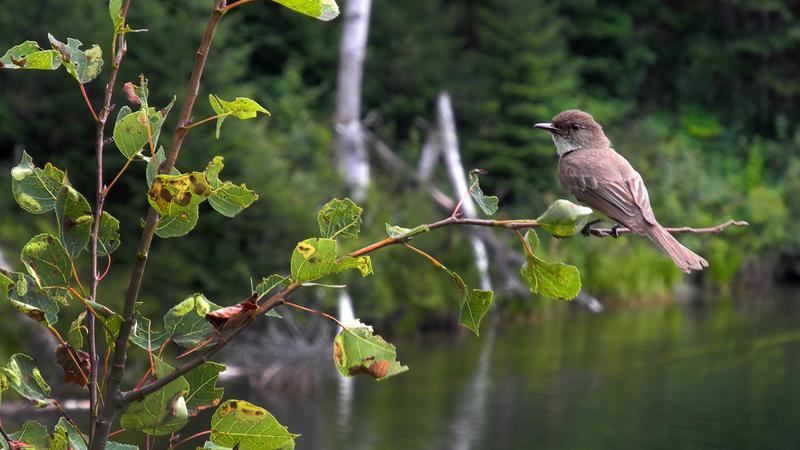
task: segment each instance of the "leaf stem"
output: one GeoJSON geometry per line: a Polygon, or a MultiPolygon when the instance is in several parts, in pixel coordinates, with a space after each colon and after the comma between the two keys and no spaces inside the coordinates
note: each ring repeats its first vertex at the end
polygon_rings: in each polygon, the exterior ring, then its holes
{"type": "Polygon", "coordinates": [[[87,93],[85,89],[84,84],[80,83],[79,82],[79,86],[83,97],[90,111],[95,122],[100,122],[100,119],[94,109],[88,97],[87,93]]]}
{"type": "Polygon", "coordinates": [[[223,14],[226,13],[235,8],[251,2],[255,0],[240,0],[236,2],[224,7],[220,10],[223,14]]]}
{"type": "Polygon", "coordinates": [[[171,450],[189,441],[198,437],[211,434],[212,430],[207,430],[195,434],[181,440],[176,443],[169,446],[167,450],[171,450]]]}
{"type": "Polygon", "coordinates": [[[116,175],[109,185],[104,188],[102,193],[105,198],[108,194],[132,163],[132,159],[129,159],[121,169],[116,175]]]}
{"type": "Polygon", "coordinates": [[[332,321],[336,324],[343,329],[347,329],[347,327],[340,321],[334,317],[324,312],[296,304],[285,299],[282,303],[287,306],[293,307],[293,308],[304,311],[313,313],[324,317],[332,321]]]}
{"type": "Polygon", "coordinates": [[[439,261],[435,258],[429,254],[418,248],[412,245],[407,242],[403,242],[403,245],[411,250],[416,253],[428,259],[431,263],[440,268],[446,269],[446,267],[439,261]]]}
{"type": "Polygon", "coordinates": [[[186,125],[187,130],[195,127],[208,122],[218,119],[221,115],[214,115],[201,120],[186,125]]]}
{"type": "Polygon", "coordinates": [[[81,295],[85,298],[86,295],[85,290],[78,275],[74,262],[71,259],[71,263],[72,273],[74,278],[80,290],[81,295]]]}

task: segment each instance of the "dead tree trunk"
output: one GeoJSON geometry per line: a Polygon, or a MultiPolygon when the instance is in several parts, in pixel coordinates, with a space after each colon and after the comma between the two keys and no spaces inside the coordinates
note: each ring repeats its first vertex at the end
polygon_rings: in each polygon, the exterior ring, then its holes
{"type": "Polygon", "coordinates": [[[370,17],[371,0],[346,0],[344,7],[344,24],[340,47],[340,60],[337,91],[337,106],[335,120],[335,160],[337,168],[351,191],[350,195],[357,202],[364,200],[370,180],[370,171],[361,120],[361,94],[363,71],[370,17]]]}
{"type": "MultiPolygon", "coordinates": [[[[437,118],[441,142],[441,147],[451,181],[455,189],[457,199],[463,199],[462,211],[466,217],[476,217],[476,212],[474,204],[470,198],[465,169],[461,161],[459,146],[451,100],[449,94],[441,92],[437,102],[437,118]]],[[[491,290],[491,281],[489,275],[488,258],[485,243],[478,237],[473,234],[470,238],[479,274],[481,289],[491,290]]]]}

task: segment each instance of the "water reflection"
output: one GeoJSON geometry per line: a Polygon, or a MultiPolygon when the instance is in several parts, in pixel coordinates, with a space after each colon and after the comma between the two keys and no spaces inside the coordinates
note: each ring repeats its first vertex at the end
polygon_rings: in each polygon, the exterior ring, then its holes
{"type": "Polygon", "coordinates": [[[322,449],[620,449],[738,449],[800,449],[800,383],[800,299],[796,293],[783,293],[774,301],[721,301],[693,307],[677,305],[594,315],[582,313],[533,325],[488,332],[480,340],[468,335],[427,338],[419,341],[397,342],[401,360],[412,368],[408,373],[380,384],[364,378],[355,382],[349,421],[337,420],[341,406],[335,379],[324,382],[313,396],[300,399],[269,393],[262,399],[290,429],[303,434],[297,448],[322,449]]]}

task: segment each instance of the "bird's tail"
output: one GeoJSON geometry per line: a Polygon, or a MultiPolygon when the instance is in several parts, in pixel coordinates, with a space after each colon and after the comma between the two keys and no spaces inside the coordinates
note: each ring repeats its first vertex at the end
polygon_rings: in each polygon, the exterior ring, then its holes
{"type": "Polygon", "coordinates": [[[665,253],[671,258],[676,265],[684,272],[689,273],[694,270],[698,271],[702,270],[709,265],[705,259],[684,246],[659,224],[654,224],[646,233],[649,238],[665,253]]]}

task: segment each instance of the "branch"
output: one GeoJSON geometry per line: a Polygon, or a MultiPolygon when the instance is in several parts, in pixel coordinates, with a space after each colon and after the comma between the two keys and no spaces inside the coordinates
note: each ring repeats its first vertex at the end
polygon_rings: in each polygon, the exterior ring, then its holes
{"type": "MultiPolygon", "coordinates": [[[[259,307],[255,314],[251,315],[238,326],[222,337],[205,352],[188,361],[168,374],[139,388],[119,393],[119,401],[123,406],[142,399],[147,395],[157,391],[173,381],[206,362],[215,354],[230,343],[232,339],[246,329],[254,322],[256,317],[260,316],[282,304],[287,304],[286,299],[303,285],[299,283],[293,283],[271,297],[259,307]]],[[[475,226],[516,230],[540,227],[536,220],[494,220],[459,218],[452,216],[426,225],[431,230],[452,226],[475,226]]],[[[413,238],[408,236],[399,236],[384,239],[349,253],[348,257],[358,257],[392,245],[403,244],[413,238]]],[[[669,232],[678,233],[692,232],[698,234],[718,233],[731,226],[747,226],[747,222],[732,220],[711,228],[667,228],[669,232]]],[[[605,235],[611,235],[611,229],[598,230],[605,235]]],[[[618,229],[622,233],[631,231],[626,229],[618,229]]]]}
{"type": "MultiPolygon", "coordinates": [[[[134,322],[134,310],[142,281],[150,247],[159,218],[158,214],[151,208],[148,213],[138,248],[135,262],[126,292],[123,313],[124,321],[121,326],[116,340],[113,364],[108,379],[106,390],[108,400],[97,422],[97,438],[92,441],[91,450],[104,450],[111,424],[116,416],[126,403],[121,398],[121,385],[126,366],[128,342],[134,322]]],[[[169,173],[174,166],[186,135],[194,105],[198,95],[200,83],[210,49],[217,27],[224,12],[225,0],[215,0],[211,16],[195,57],[195,61],[186,96],[178,119],[176,132],[169,152],[161,169],[161,173],[169,173]]]]}
{"type": "MultiPolygon", "coordinates": [[[[114,88],[121,63],[127,49],[124,32],[118,36],[119,44],[110,73],[104,94],[103,107],[98,117],[92,109],[93,116],[97,123],[95,147],[97,169],[96,170],[96,200],[90,244],[90,254],[92,277],[90,292],[90,300],[95,301],[99,281],[98,266],[98,243],[101,220],[105,201],[103,167],[103,156],[105,141],[105,127],[111,111],[111,104],[114,88]]],[[[97,353],[96,336],[96,319],[94,313],[87,303],[89,349],[91,362],[89,386],[90,394],[90,423],[89,430],[90,442],[94,441],[97,422],[98,406],[98,371],[99,361],[97,353]]],[[[130,0],[125,0],[121,10],[122,21],[125,21],[130,5],[130,0]]],[[[81,84],[81,90],[91,110],[91,104],[86,96],[85,91],[81,84]]]]}
{"type": "MultiPolygon", "coordinates": [[[[665,228],[665,230],[672,234],[680,234],[684,233],[693,234],[718,234],[730,227],[745,227],[749,226],[749,222],[743,221],[730,220],[713,227],[701,228],[683,227],[665,228]]],[[[620,227],[615,229],[608,229],[590,228],[590,232],[593,236],[602,238],[605,237],[612,237],[623,234],[632,233],[631,229],[620,227]]]]}

